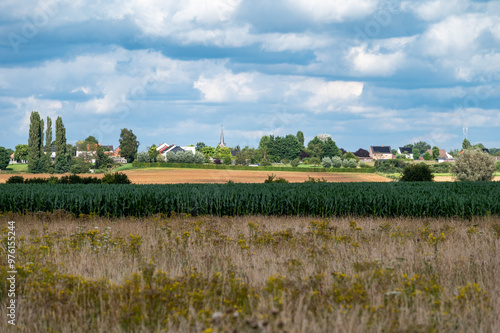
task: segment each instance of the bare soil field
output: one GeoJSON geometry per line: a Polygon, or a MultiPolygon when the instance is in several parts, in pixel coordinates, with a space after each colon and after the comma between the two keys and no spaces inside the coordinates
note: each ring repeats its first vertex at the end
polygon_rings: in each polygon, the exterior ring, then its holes
{"type": "Polygon", "coordinates": [[[284,172],[260,171],[214,170],[192,169],[138,169],[124,171],[133,183],[140,184],[152,184],[156,183],[161,184],[184,183],[225,183],[230,180],[236,183],[263,183],[267,176],[273,174],[280,178],[284,178],[290,182],[303,182],[310,177],[318,179],[324,178],[329,182],[387,182],[391,180],[376,174],[333,173],[323,173],[313,172],[309,173],[303,172],[284,172]]]}
{"type": "MultiPolygon", "coordinates": [[[[452,176],[435,176],[434,181],[439,182],[453,182],[454,180],[452,176]]],[[[500,181],[500,176],[497,176],[492,180],[496,181],[500,181]]]]}
{"type": "MultiPolygon", "coordinates": [[[[376,174],[360,174],[350,173],[286,172],[258,171],[215,170],[193,169],[147,168],[149,169],[135,169],[122,171],[127,174],[132,183],[139,184],[166,184],[189,183],[225,183],[230,180],[236,183],[262,183],[272,174],[286,179],[290,182],[304,182],[309,176],[318,179],[324,178],[329,182],[387,182],[392,180],[376,174]]],[[[19,174],[26,178],[42,177],[47,178],[55,175],[45,174],[19,174]]],[[[5,183],[7,179],[15,174],[0,174],[0,183],[5,183]]],[[[94,176],[102,179],[103,174],[95,175],[81,175],[84,176],[94,176]]]]}

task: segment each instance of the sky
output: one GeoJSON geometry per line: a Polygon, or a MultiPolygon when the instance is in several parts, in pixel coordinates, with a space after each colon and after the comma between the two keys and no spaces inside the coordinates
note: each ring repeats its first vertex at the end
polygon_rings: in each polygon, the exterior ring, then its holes
{"type": "Polygon", "coordinates": [[[30,113],[37,110],[43,118],[61,116],[65,125],[68,143],[73,143],[92,135],[101,143],[117,146],[121,128],[132,129],[140,142],[140,150],[165,142],[184,146],[201,142],[213,146],[218,144],[222,124],[227,145],[257,147],[263,135],[288,135],[303,131],[307,142],[318,134],[330,134],[338,146],[351,151],[376,145],[389,145],[394,148],[422,140],[448,150],[461,147],[464,126],[468,126],[468,138],[473,144],[481,142],[488,148],[500,146],[500,1],[437,0],[425,1],[329,0],[35,0],[1,0],[0,6],[0,146],[10,148],[27,143],[30,113]]]}

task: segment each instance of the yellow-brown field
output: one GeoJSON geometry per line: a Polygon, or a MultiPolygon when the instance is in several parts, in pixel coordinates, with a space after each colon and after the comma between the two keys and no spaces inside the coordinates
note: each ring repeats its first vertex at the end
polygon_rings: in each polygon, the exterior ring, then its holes
{"type": "MultiPolygon", "coordinates": [[[[310,177],[319,178],[324,178],[329,182],[386,182],[392,180],[376,174],[346,173],[290,172],[254,171],[224,170],[186,169],[156,168],[149,168],[147,169],[133,169],[124,171],[132,182],[136,184],[164,184],[187,183],[225,183],[230,180],[237,183],[262,183],[267,179],[269,175],[273,174],[286,179],[290,182],[303,182],[310,177]]],[[[47,178],[54,175],[44,174],[19,174],[26,178],[42,177],[47,178]]],[[[14,174],[0,174],[0,183],[5,183],[5,181],[14,174]]],[[[93,175],[101,179],[103,174],[93,175]]]]}
{"type": "Polygon", "coordinates": [[[159,216],[138,220],[132,218],[110,220],[89,216],[74,217],[59,213],[54,214],[39,213],[26,216],[5,216],[0,218],[3,242],[7,233],[7,221],[16,220],[17,253],[18,327],[9,327],[6,322],[6,255],[4,249],[0,258],[2,286],[0,311],[4,313],[0,326],[1,332],[309,332],[500,332],[500,217],[491,217],[469,221],[450,219],[377,219],[371,218],[322,220],[313,218],[248,216],[223,218],[179,216],[171,217],[159,216]]]}

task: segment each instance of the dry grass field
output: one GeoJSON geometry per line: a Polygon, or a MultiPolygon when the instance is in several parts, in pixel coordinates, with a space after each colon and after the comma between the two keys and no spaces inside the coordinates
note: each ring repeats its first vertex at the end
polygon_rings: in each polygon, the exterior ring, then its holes
{"type": "MultiPolygon", "coordinates": [[[[469,221],[450,219],[338,219],[326,220],[292,217],[224,217],[157,216],[145,219],[101,219],[94,216],[67,217],[63,213],[0,217],[2,244],[5,240],[7,221],[16,220],[18,288],[18,328],[7,327],[5,317],[0,323],[1,332],[419,332],[500,332],[500,217],[491,217],[469,221]]],[[[6,255],[3,249],[0,261],[2,284],[0,310],[6,314],[6,255]]]]}
{"type": "MultiPolygon", "coordinates": [[[[196,169],[146,168],[148,169],[133,169],[124,171],[132,182],[136,184],[165,184],[188,183],[225,183],[230,180],[239,183],[262,183],[267,179],[269,175],[273,174],[286,179],[290,182],[304,182],[309,177],[320,178],[324,178],[329,182],[386,182],[391,180],[376,174],[335,173],[299,172],[283,172],[261,171],[212,170],[196,169]]],[[[26,178],[42,177],[47,178],[53,175],[47,174],[20,174],[26,178]]],[[[0,174],[0,183],[4,183],[14,174],[0,174]]],[[[102,174],[98,175],[92,175],[102,179],[102,174]]]]}

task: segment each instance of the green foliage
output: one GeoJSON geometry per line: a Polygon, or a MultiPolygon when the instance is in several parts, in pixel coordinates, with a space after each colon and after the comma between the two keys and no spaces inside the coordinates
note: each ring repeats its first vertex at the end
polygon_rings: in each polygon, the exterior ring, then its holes
{"type": "Polygon", "coordinates": [[[29,149],[27,144],[20,144],[15,147],[15,153],[14,157],[16,161],[28,160],[29,149]]]}
{"type": "Polygon", "coordinates": [[[327,183],[327,180],[326,179],[322,177],[321,179],[319,178],[316,179],[313,177],[308,176],[308,180],[304,181],[304,183],[327,183]]]}
{"type": "Polygon", "coordinates": [[[17,184],[21,183],[21,185],[24,181],[24,180],[23,176],[11,176],[11,177],[7,179],[6,183],[9,184],[17,184]]]}
{"type": "Polygon", "coordinates": [[[440,153],[440,149],[436,146],[435,146],[433,147],[432,148],[432,155],[433,159],[437,159],[439,157],[440,153]]]}
{"type": "Polygon", "coordinates": [[[264,183],[289,183],[286,179],[282,178],[276,178],[276,175],[272,174],[270,175],[268,175],[268,179],[265,180],[264,183]]]}
{"type": "Polygon", "coordinates": [[[87,162],[86,162],[84,158],[79,157],[72,160],[73,164],[70,167],[70,172],[74,174],[81,174],[88,173],[91,167],[91,163],[87,162]]]}
{"type": "Polygon", "coordinates": [[[54,173],[67,173],[70,169],[70,156],[67,151],[66,134],[65,128],[61,117],[56,118],[56,133],[55,148],[56,154],[54,166],[54,173]]]}
{"type": "Polygon", "coordinates": [[[404,167],[402,176],[400,181],[405,182],[405,181],[409,182],[426,181],[433,181],[434,176],[430,167],[424,163],[415,163],[413,164],[409,164],[404,167]]]}
{"type": "Polygon", "coordinates": [[[331,158],[332,163],[331,164],[333,168],[340,168],[342,165],[342,161],[340,157],[339,156],[335,156],[331,158]]]}
{"type": "Polygon", "coordinates": [[[300,159],[298,158],[294,159],[290,162],[291,167],[295,168],[298,167],[299,163],[300,165],[300,159]]]}
{"type": "Polygon", "coordinates": [[[414,160],[418,160],[420,156],[420,150],[416,148],[413,148],[412,153],[413,154],[413,158],[414,160]]]}
{"type": "Polygon", "coordinates": [[[194,156],[193,162],[196,164],[203,164],[205,160],[204,156],[201,152],[197,151],[194,156]]]}
{"type": "Polygon", "coordinates": [[[159,153],[157,150],[157,146],[153,144],[148,150],[148,154],[149,158],[152,162],[156,162],[158,157],[159,153]]]}
{"type": "Polygon", "coordinates": [[[265,159],[262,159],[261,164],[263,166],[271,166],[272,164],[267,158],[263,158],[265,159]]]}
{"type": "Polygon", "coordinates": [[[310,163],[314,165],[320,165],[321,161],[319,157],[313,157],[310,159],[310,163]]]}
{"type": "Polygon", "coordinates": [[[234,184],[229,187],[225,184],[125,185],[107,186],[100,184],[90,185],[48,185],[26,186],[22,184],[0,184],[0,212],[32,212],[62,210],[75,215],[92,213],[102,216],[134,216],[138,217],[166,212],[187,213],[202,215],[231,216],[246,215],[345,216],[400,217],[451,217],[469,218],[475,216],[500,215],[500,206],[498,202],[500,187],[494,182],[457,182],[451,183],[429,182],[396,182],[392,183],[318,183],[272,184],[234,184]]]}
{"type": "Polygon", "coordinates": [[[324,157],[322,160],[322,166],[325,168],[330,168],[332,165],[332,161],[330,157],[324,157]]]}
{"type": "Polygon", "coordinates": [[[120,153],[122,157],[126,158],[127,163],[132,163],[136,156],[138,148],[140,144],[133,132],[133,131],[126,128],[121,130],[121,132],[119,141],[120,145],[121,153],[120,153]]]}
{"type": "Polygon", "coordinates": [[[351,152],[347,152],[342,156],[342,160],[351,159],[353,159],[357,161],[358,162],[359,160],[360,159],[351,152]]]}
{"type": "Polygon", "coordinates": [[[232,164],[232,160],[231,156],[226,156],[228,155],[224,156],[223,161],[224,164],[227,165],[228,165],[232,164]]]}
{"type": "Polygon", "coordinates": [[[470,149],[472,146],[469,140],[465,138],[462,143],[462,149],[465,150],[470,149]]]}
{"type": "Polygon", "coordinates": [[[284,165],[286,165],[290,163],[291,162],[287,159],[285,158],[281,160],[281,163],[284,165]]]}
{"type": "Polygon", "coordinates": [[[496,162],[496,170],[499,171],[500,171],[500,162],[496,162]]]}
{"type": "Polygon", "coordinates": [[[116,173],[111,173],[105,174],[101,181],[104,184],[131,184],[131,182],[126,174],[118,172],[114,172],[116,173]]]}
{"type": "Polygon", "coordinates": [[[107,169],[113,167],[114,163],[111,157],[110,158],[107,154],[106,155],[102,146],[98,145],[97,148],[97,154],[96,158],[95,167],[97,169],[107,169]]]}
{"type": "Polygon", "coordinates": [[[376,161],[375,162],[375,169],[377,172],[388,173],[401,173],[406,165],[408,164],[402,160],[388,160],[382,161],[378,160],[376,161]]]}
{"type": "Polygon", "coordinates": [[[203,148],[207,147],[206,146],[206,144],[202,142],[198,142],[196,145],[196,149],[195,147],[196,152],[200,152],[201,153],[203,152],[203,148]]]}
{"type": "Polygon", "coordinates": [[[345,168],[356,168],[357,166],[357,160],[353,159],[344,159],[342,162],[342,166],[345,168]]]}
{"type": "Polygon", "coordinates": [[[496,167],[495,164],[495,159],[491,156],[483,151],[474,149],[475,150],[465,150],[461,156],[457,158],[455,163],[452,168],[452,171],[457,179],[461,181],[492,181],[496,167]]]}
{"type": "Polygon", "coordinates": [[[296,135],[296,137],[298,141],[302,148],[303,146],[304,148],[304,135],[302,131],[298,131],[296,135]]]}
{"type": "Polygon", "coordinates": [[[434,164],[430,165],[431,169],[433,172],[434,173],[447,173],[451,172],[452,163],[448,162],[444,162],[446,163],[442,163],[434,164]]]}
{"type": "Polygon", "coordinates": [[[10,155],[8,150],[3,147],[0,147],[0,170],[4,170],[8,167],[10,160],[10,155]]]}
{"type": "Polygon", "coordinates": [[[426,151],[423,156],[424,160],[425,160],[429,161],[433,159],[433,155],[432,155],[427,151],[426,151]]]}
{"type": "Polygon", "coordinates": [[[149,153],[144,151],[145,152],[141,152],[137,153],[137,159],[135,159],[139,162],[146,163],[152,162],[151,161],[149,153]]]}
{"type": "Polygon", "coordinates": [[[418,149],[420,153],[428,150],[431,149],[431,145],[424,141],[420,141],[418,142],[413,144],[409,144],[404,147],[409,147],[413,149],[418,149]]]}
{"type": "Polygon", "coordinates": [[[45,161],[40,161],[42,157],[43,153],[42,140],[43,142],[43,131],[41,119],[39,113],[33,110],[30,117],[30,124],[28,144],[28,171],[32,173],[41,173],[45,172],[45,161]]]}

